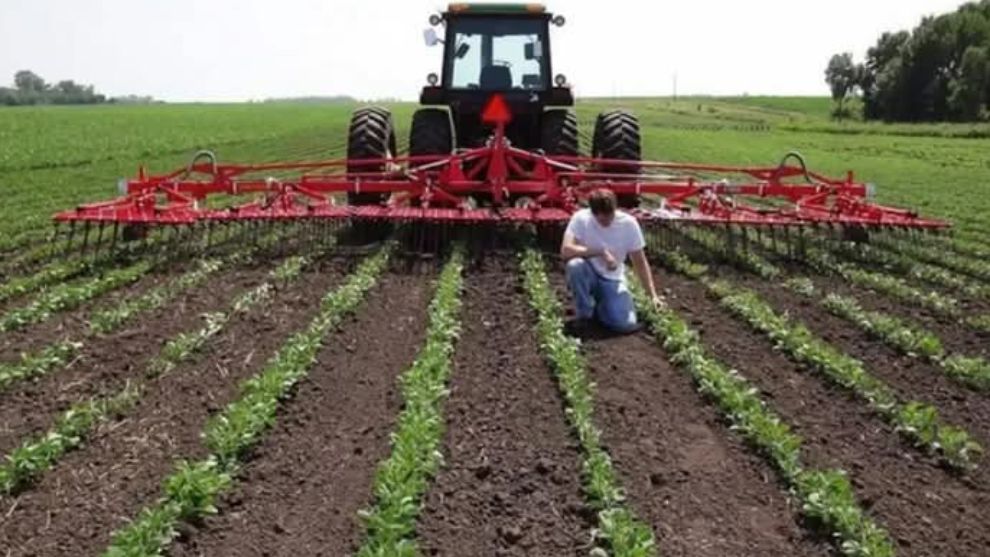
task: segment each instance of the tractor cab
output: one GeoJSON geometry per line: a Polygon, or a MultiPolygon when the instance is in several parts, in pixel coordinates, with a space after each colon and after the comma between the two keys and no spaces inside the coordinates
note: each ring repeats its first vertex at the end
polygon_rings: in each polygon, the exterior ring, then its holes
{"type": "Polygon", "coordinates": [[[449,112],[454,130],[454,147],[470,147],[482,144],[491,132],[481,123],[480,114],[493,95],[500,94],[507,103],[514,118],[505,132],[515,146],[532,149],[541,148],[541,125],[546,107],[568,107],[573,105],[573,96],[562,75],[553,78],[550,51],[550,24],[563,25],[564,17],[551,15],[540,4],[451,4],[445,12],[430,18],[431,28],[424,33],[427,45],[443,44],[441,75],[431,74],[421,96],[423,106],[444,106],[449,112]],[[443,25],[442,39],[435,27],[443,25]]]}

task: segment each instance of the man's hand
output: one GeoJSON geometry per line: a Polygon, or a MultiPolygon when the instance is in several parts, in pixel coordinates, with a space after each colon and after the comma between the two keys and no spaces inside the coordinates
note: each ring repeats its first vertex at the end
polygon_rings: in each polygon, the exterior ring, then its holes
{"type": "Polygon", "coordinates": [[[666,299],[662,296],[658,294],[652,295],[652,304],[656,310],[660,311],[664,311],[668,309],[668,305],[666,299]]]}
{"type": "Polygon", "coordinates": [[[609,250],[605,249],[602,253],[602,257],[605,263],[606,267],[609,271],[613,271],[617,269],[619,265],[616,259],[609,250]]]}

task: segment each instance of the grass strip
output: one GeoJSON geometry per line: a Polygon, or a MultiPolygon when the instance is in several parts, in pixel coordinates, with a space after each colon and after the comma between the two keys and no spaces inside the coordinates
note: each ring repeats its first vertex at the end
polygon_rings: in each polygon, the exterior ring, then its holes
{"type": "Polygon", "coordinates": [[[386,248],[363,262],[344,285],[328,293],[321,301],[319,313],[306,328],[290,337],[259,374],[242,384],[240,397],[207,422],[202,435],[211,455],[198,462],[178,461],[175,471],[163,481],[163,496],[157,503],[142,510],[130,524],[115,533],[104,557],[139,557],[160,555],[176,536],[179,522],[195,520],[217,512],[215,501],[218,495],[231,486],[241,458],[275,422],[278,403],[288,395],[295,384],[306,375],[327,335],[348,314],[354,311],[377,281],[388,262],[390,248],[386,248]]]}
{"type": "Polygon", "coordinates": [[[127,284],[133,283],[152,269],[152,262],[143,260],[124,268],[111,270],[101,276],[75,283],[61,284],[41,294],[28,305],[10,310],[0,318],[0,331],[11,331],[44,321],[56,313],[72,309],[100,295],[127,284]]]}
{"type": "Polygon", "coordinates": [[[939,337],[917,325],[884,313],[865,310],[855,298],[828,292],[822,299],[810,279],[791,279],[784,283],[785,287],[807,297],[817,299],[827,311],[853,324],[868,334],[907,356],[921,358],[939,367],[950,377],[971,388],[981,391],[990,391],[990,363],[981,357],[971,357],[947,354],[939,337]]]}
{"type": "Polygon", "coordinates": [[[801,503],[802,512],[829,532],[844,555],[852,557],[893,557],[895,549],[888,533],[869,518],[858,503],[852,486],[845,472],[833,469],[823,470],[805,468],[801,461],[801,440],[792,430],[759,396],[759,391],[735,370],[730,370],[709,355],[701,343],[699,334],[671,309],[656,307],[647,300],[641,287],[633,282],[633,292],[640,313],[659,342],[669,353],[671,361],[691,375],[698,390],[716,404],[736,432],[768,459],[789,487],[791,492],[801,503]]]}
{"type": "Polygon", "coordinates": [[[457,248],[441,274],[436,292],[428,310],[429,322],[425,342],[413,364],[400,378],[404,408],[397,418],[390,455],[378,466],[373,485],[375,501],[371,508],[360,513],[366,525],[366,536],[356,555],[360,557],[391,555],[417,555],[415,530],[422,497],[442,462],[441,444],[444,430],[443,405],[448,393],[447,386],[455,344],[460,328],[463,252],[457,248]]]}
{"type": "Polygon", "coordinates": [[[17,449],[5,457],[5,461],[0,467],[0,494],[9,494],[24,488],[32,481],[51,468],[68,451],[81,445],[85,437],[97,423],[126,410],[140,398],[144,391],[146,382],[172,370],[181,363],[187,361],[213,337],[217,335],[230,320],[232,315],[246,312],[253,306],[268,299],[273,289],[272,282],[281,269],[296,268],[299,258],[290,258],[272,271],[270,280],[238,297],[232,304],[232,309],[226,313],[210,314],[206,315],[207,324],[191,333],[181,333],[168,342],[148,365],[142,378],[119,392],[106,398],[95,398],[75,404],[62,415],[51,429],[40,437],[28,439],[17,449]]]}
{"type": "Polygon", "coordinates": [[[563,333],[562,308],[548,280],[541,255],[534,250],[527,250],[522,257],[523,283],[529,297],[529,301],[537,316],[537,332],[542,352],[554,371],[561,391],[566,401],[566,415],[579,440],[583,455],[582,469],[585,492],[598,517],[598,534],[608,549],[608,554],[617,557],[643,557],[657,555],[657,549],[652,530],[626,507],[624,494],[609,456],[602,446],[599,431],[593,423],[593,408],[594,388],[586,369],[586,364],[575,341],[563,333]]]}

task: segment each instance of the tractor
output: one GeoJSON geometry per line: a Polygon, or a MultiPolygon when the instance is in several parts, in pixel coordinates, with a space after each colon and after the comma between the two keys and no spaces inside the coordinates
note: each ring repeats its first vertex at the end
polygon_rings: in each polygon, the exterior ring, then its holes
{"type": "MultiPolygon", "coordinates": [[[[551,14],[540,4],[468,4],[449,4],[447,11],[430,17],[431,26],[423,33],[427,46],[444,45],[441,74],[430,73],[420,96],[420,108],[414,113],[409,133],[409,152],[410,156],[451,154],[457,149],[481,147],[492,135],[492,126],[485,124],[481,115],[495,93],[500,95],[513,117],[503,131],[512,146],[553,156],[579,156],[580,147],[577,117],[573,110],[574,96],[563,74],[553,75],[550,25],[562,27],[566,21],[563,16],[551,14]],[[441,40],[434,28],[442,25],[445,30],[441,40]]],[[[348,159],[387,159],[396,153],[395,127],[390,112],[383,107],[361,107],[352,114],[348,139],[348,159]]],[[[599,113],[594,129],[591,155],[596,158],[638,161],[641,157],[639,122],[632,112],[619,109],[599,113]]],[[[353,193],[348,198],[352,205],[382,204],[387,194],[353,193]]],[[[620,195],[619,200],[627,208],[637,205],[638,196],[620,195]]],[[[352,164],[351,171],[379,170],[382,165],[352,164]]],[[[601,170],[625,171],[623,167],[607,166],[601,170]]]]}

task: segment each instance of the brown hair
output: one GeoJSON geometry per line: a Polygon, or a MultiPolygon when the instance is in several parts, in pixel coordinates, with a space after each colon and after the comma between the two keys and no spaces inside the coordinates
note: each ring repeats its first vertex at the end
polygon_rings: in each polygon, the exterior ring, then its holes
{"type": "Polygon", "coordinates": [[[611,190],[602,188],[595,190],[589,195],[588,202],[589,207],[593,215],[610,215],[615,213],[617,205],[616,196],[611,190]]]}

